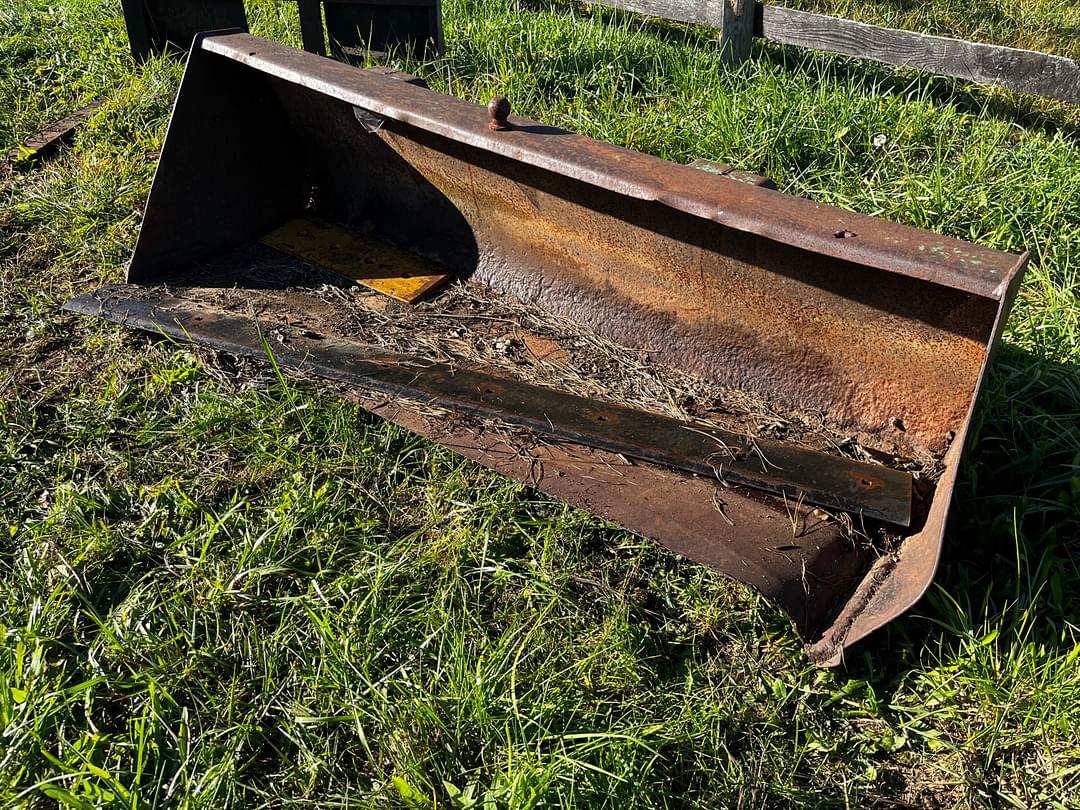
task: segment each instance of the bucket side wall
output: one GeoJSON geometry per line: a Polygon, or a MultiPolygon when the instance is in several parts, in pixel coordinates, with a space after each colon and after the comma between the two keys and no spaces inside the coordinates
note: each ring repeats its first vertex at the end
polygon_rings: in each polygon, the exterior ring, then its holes
{"type": "Polygon", "coordinates": [[[260,236],[289,217],[298,215],[309,202],[311,183],[304,151],[265,76],[237,63],[194,47],[191,52],[168,128],[127,278],[128,282],[152,282],[170,270],[216,254],[260,236]]]}

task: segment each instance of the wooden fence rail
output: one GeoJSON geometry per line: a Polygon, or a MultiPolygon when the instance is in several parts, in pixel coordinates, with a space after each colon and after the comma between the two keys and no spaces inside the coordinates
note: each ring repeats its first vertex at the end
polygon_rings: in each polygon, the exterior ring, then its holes
{"type": "Polygon", "coordinates": [[[677,21],[708,26],[719,30],[725,58],[734,63],[748,57],[752,37],[857,57],[974,82],[993,84],[1046,97],[1080,103],[1080,64],[1069,58],[1038,52],[881,27],[845,19],[758,3],[754,0],[587,0],[595,4],[677,21]]]}

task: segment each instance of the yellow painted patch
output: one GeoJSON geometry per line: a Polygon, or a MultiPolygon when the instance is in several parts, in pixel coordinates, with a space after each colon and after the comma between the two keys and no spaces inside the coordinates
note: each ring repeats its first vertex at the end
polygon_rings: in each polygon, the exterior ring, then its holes
{"type": "Polygon", "coordinates": [[[260,241],[273,248],[351,279],[362,285],[407,303],[412,303],[451,279],[454,274],[447,272],[431,272],[438,266],[430,261],[364,234],[316,219],[300,218],[288,222],[263,237],[260,241]]]}

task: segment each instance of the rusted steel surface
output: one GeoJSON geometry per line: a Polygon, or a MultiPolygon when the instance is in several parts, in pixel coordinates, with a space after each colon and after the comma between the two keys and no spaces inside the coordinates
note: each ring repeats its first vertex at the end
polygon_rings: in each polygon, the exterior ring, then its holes
{"type": "MultiPolygon", "coordinates": [[[[749,441],[747,437],[704,424],[694,424],[449,365],[418,360],[408,356],[372,352],[353,342],[302,330],[273,348],[277,364],[387,393],[451,408],[455,411],[493,419],[545,435],[713,478],[725,485],[739,485],[902,526],[911,525],[912,476],[896,470],[766,440],[749,441]]],[[[258,326],[252,320],[211,307],[160,297],[150,301],[131,299],[123,286],[107,287],[67,302],[68,310],[247,356],[265,357],[266,351],[258,326]]]]}
{"type": "MultiPolygon", "coordinates": [[[[293,218],[310,213],[360,230],[466,277],[560,315],[682,370],[788,408],[811,410],[871,437],[878,452],[943,458],[946,469],[896,550],[870,558],[858,551],[830,556],[844,582],[832,585],[830,610],[813,609],[814,621],[798,619],[798,580],[761,588],[792,616],[816,662],[836,664],[845,646],[907,609],[928,586],[937,562],[962,445],[983,375],[1026,259],[805,200],[633,152],[510,115],[494,130],[488,109],[400,81],[239,34],[204,38],[191,54],[128,275],[131,282],[168,282],[172,273],[261,236],[293,218]]],[[[738,561],[716,551],[709,539],[669,533],[638,509],[617,507],[614,491],[604,490],[604,514],[744,581],[738,561]]],[[[747,509],[742,554],[768,534],[747,509]]],[[[545,489],[550,492],[582,505],[582,480],[545,489]]],[[[716,523],[701,516],[706,534],[716,523]]]]}
{"type": "Polygon", "coordinates": [[[489,119],[476,105],[446,95],[425,93],[384,83],[374,74],[354,70],[349,65],[314,62],[312,55],[244,34],[204,39],[203,50],[256,69],[261,73],[365,109],[421,131],[480,148],[484,151],[640,200],[650,201],[751,234],[772,238],[789,245],[864,266],[893,272],[982,295],[1000,296],[1016,258],[990,249],[875,218],[762,189],[754,192],[728,184],[705,184],[696,170],[512,115],[508,132],[492,132],[486,125],[489,119]],[[843,232],[855,234],[856,238],[837,238],[843,232]]]}
{"type": "Polygon", "coordinates": [[[63,145],[73,140],[76,130],[104,103],[102,98],[89,104],[70,115],[50,125],[27,140],[19,147],[8,152],[5,157],[6,162],[20,168],[26,168],[50,157],[63,145]]]}
{"type": "Polygon", "coordinates": [[[225,337],[205,324],[189,302],[181,300],[179,308],[190,310],[182,328],[174,319],[174,303],[164,298],[141,300],[124,298],[125,288],[103,288],[98,294],[83,296],[67,304],[69,310],[91,315],[104,314],[121,323],[233,353],[266,357],[262,337],[272,344],[277,362],[365,386],[355,389],[351,396],[375,413],[538,490],[634,530],[697,562],[716,568],[765,595],[787,612],[803,639],[812,640],[826,627],[875,553],[869,547],[857,546],[832,522],[807,505],[723,486],[713,475],[690,476],[648,463],[631,462],[619,453],[568,442],[538,441],[520,430],[508,434],[487,423],[440,416],[393,395],[393,388],[355,373],[351,367],[335,370],[327,367],[335,352],[327,353],[302,328],[281,330],[278,324],[260,336],[251,319],[225,337]]]}
{"type": "Polygon", "coordinates": [[[990,347],[971,396],[970,408],[943,458],[945,472],[938,481],[926,520],[920,530],[907,537],[894,554],[885,555],[874,562],[842,609],[819,639],[806,647],[812,660],[823,666],[836,666],[842,663],[844,650],[898,616],[918,602],[931,584],[940,559],[949,509],[963,451],[966,444],[976,403],[985,381],[993,349],[998,345],[1021,280],[1025,254],[1008,284],[994,319],[988,341],[990,347]]]}
{"type": "Polygon", "coordinates": [[[489,101],[488,110],[490,116],[489,127],[492,131],[505,131],[511,128],[508,120],[511,110],[511,105],[506,97],[498,96],[489,101]]]}
{"type": "Polygon", "coordinates": [[[327,218],[357,223],[503,291],[573,318],[618,341],[654,351],[658,358],[698,375],[802,408],[820,409],[903,448],[919,445],[942,451],[967,409],[1002,285],[1017,269],[1017,257],[728,180],[510,116],[511,130],[493,133],[484,108],[242,35],[209,38],[184,79],[196,84],[202,71],[213,71],[215,88],[182,94],[171,126],[185,128],[185,136],[168,139],[159,172],[171,174],[152,195],[129,279],[146,280],[192,257],[198,245],[179,237],[174,218],[201,183],[214,183],[219,197],[190,215],[206,242],[227,246],[259,234],[306,206],[312,184],[318,188],[316,209],[327,218]],[[376,132],[362,133],[354,112],[355,106],[383,119],[376,132]],[[192,154],[207,155],[205,168],[190,166],[192,154]],[[264,133],[254,143],[231,128],[264,133]],[[200,105],[185,112],[184,98],[200,98],[200,105]],[[279,166],[276,184],[261,166],[279,166]],[[230,100],[240,95],[243,109],[230,112],[230,100]]]}

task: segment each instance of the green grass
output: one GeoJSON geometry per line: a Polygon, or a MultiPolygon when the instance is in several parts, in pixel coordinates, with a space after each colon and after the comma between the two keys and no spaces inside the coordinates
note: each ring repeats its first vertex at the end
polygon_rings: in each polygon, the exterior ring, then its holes
{"type": "MultiPolygon", "coordinates": [[[[1080,138],[1073,108],[759,42],[746,65],[726,70],[708,33],[563,5],[523,15],[507,0],[446,2],[447,57],[435,64],[405,64],[440,89],[478,101],[505,92],[521,113],[678,161],[705,156],[774,177],[785,190],[1009,250],[1031,247],[1034,258],[986,390],[956,495],[944,562],[930,595],[912,612],[853,649],[846,670],[822,672],[809,665],[781,614],[749,592],[626,533],[513,484],[318,391],[259,370],[58,312],[65,297],[122,278],[181,68],[164,60],[136,69],[128,63],[118,5],[87,0],[0,0],[0,145],[4,148],[103,91],[110,95],[71,151],[35,172],[0,177],[0,797],[12,806],[684,807],[885,806],[1076,807],[1080,802],[1080,299],[1080,138]]],[[[912,20],[948,19],[947,33],[1005,35],[1011,21],[983,27],[993,3],[937,0],[912,20]]],[[[266,2],[252,9],[256,30],[296,42],[295,18],[266,2]]],[[[1014,2],[1008,18],[1071,19],[1067,2],[1014,2]]],[[[906,5],[866,1],[844,12],[892,24],[906,5]]]]}
{"type": "Polygon", "coordinates": [[[879,25],[1012,47],[1043,51],[1076,59],[1080,58],[1080,6],[1071,0],[1023,0],[1011,3],[1002,3],[995,0],[935,0],[929,3],[916,0],[787,0],[779,5],[838,16],[879,25]]]}

